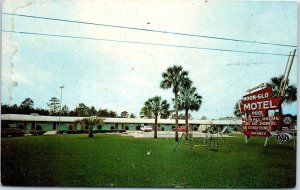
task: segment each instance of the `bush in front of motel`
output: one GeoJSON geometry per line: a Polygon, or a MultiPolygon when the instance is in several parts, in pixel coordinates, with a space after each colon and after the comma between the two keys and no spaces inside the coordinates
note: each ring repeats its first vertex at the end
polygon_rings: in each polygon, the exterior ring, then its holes
{"type": "Polygon", "coordinates": [[[88,132],[88,130],[60,130],[56,133],[59,134],[87,134],[88,132]]]}
{"type": "Polygon", "coordinates": [[[29,134],[31,134],[35,136],[43,135],[46,131],[40,130],[33,130],[29,131],[29,134]]]}
{"type": "Polygon", "coordinates": [[[38,136],[38,135],[42,135],[47,131],[39,130],[31,130],[29,131],[18,128],[14,128],[10,127],[8,128],[2,128],[1,132],[1,136],[2,138],[13,137],[17,137],[33,135],[38,136]]]}
{"type": "MultiPolygon", "coordinates": [[[[87,130],[61,130],[56,133],[60,134],[87,134],[90,132],[87,130]]],[[[119,133],[126,132],[126,130],[93,130],[93,133],[119,133]]]]}
{"type": "Polygon", "coordinates": [[[26,133],[26,131],[16,128],[2,128],[1,132],[1,136],[2,138],[13,137],[20,137],[25,135],[26,133]]]}

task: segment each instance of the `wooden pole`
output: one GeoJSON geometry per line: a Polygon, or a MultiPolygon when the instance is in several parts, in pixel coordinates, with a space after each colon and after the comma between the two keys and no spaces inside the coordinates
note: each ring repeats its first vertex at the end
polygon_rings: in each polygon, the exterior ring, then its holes
{"type": "Polygon", "coordinates": [[[268,137],[266,137],[264,147],[268,146],[267,145],[268,139],[268,137]]]}
{"type": "Polygon", "coordinates": [[[286,73],[288,65],[289,65],[290,59],[292,52],[291,50],[290,52],[287,63],[286,62],[286,67],[284,73],[284,75],[282,76],[284,76],[280,84],[280,87],[278,93],[278,97],[282,96],[281,95],[281,92],[283,88],[284,84],[284,81],[286,80],[284,80],[286,73]]]}
{"type": "Polygon", "coordinates": [[[264,83],[262,83],[252,88],[247,90],[246,92],[250,93],[250,92],[259,88],[263,88],[264,87],[264,83]]]}
{"type": "Polygon", "coordinates": [[[294,49],[291,55],[291,59],[289,55],[289,60],[290,60],[286,68],[286,73],[284,73],[283,84],[282,89],[279,90],[281,90],[279,96],[284,96],[286,85],[287,87],[287,83],[290,72],[292,66],[296,51],[296,49],[294,49]]]}

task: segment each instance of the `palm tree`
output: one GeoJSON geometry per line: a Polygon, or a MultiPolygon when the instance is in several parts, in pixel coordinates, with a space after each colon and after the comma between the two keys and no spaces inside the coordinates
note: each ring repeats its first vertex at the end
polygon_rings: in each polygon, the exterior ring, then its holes
{"type": "Polygon", "coordinates": [[[144,107],[143,107],[140,112],[140,116],[143,117],[152,118],[153,116],[151,110],[148,109],[150,108],[144,107]]]}
{"type": "MultiPolygon", "coordinates": [[[[289,80],[287,80],[287,83],[284,95],[283,96],[283,103],[290,104],[291,104],[297,100],[297,88],[293,85],[289,85],[289,80]]],[[[275,77],[271,78],[270,82],[267,83],[267,85],[271,87],[273,91],[273,97],[277,97],[279,96],[279,92],[282,80],[283,80],[284,76],[282,75],[283,76],[275,77]]]]}
{"type": "Polygon", "coordinates": [[[161,81],[160,86],[163,89],[168,89],[172,88],[173,92],[175,96],[175,121],[176,131],[175,140],[178,141],[178,108],[179,110],[178,103],[178,99],[179,89],[182,88],[188,88],[190,87],[192,82],[188,77],[188,72],[183,70],[182,66],[177,66],[175,65],[168,68],[167,67],[167,71],[162,73],[163,81],[161,81]]]}
{"type": "Polygon", "coordinates": [[[72,122],[72,130],[77,130],[77,125],[80,124],[81,126],[81,120],[76,120],[72,122]]]}
{"type": "MultiPolygon", "coordinates": [[[[287,79],[286,87],[285,90],[284,88],[285,92],[282,97],[282,103],[289,104],[291,104],[297,100],[297,89],[295,86],[291,85],[289,85],[289,80],[287,79]]],[[[279,92],[281,85],[281,84],[283,81],[284,76],[282,75],[278,77],[275,77],[271,78],[270,82],[267,83],[267,86],[270,86],[272,89],[273,93],[273,97],[280,97],[279,92]]],[[[282,107],[280,104],[279,108],[279,112],[282,113],[282,107]]]]}
{"type": "Polygon", "coordinates": [[[170,116],[172,112],[172,110],[169,110],[170,104],[166,103],[168,104],[162,104],[162,110],[163,110],[160,114],[160,118],[164,119],[168,119],[170,116]]]}
{"type": "Polygon", "coordinates": [[[81,127],[81,129],[86,129],[84,128],[88,127],[89,133],[88,137],[93,137],[93,127],[98,124],[102,124],[103,122],[103,120],[96,116],[90,116],[92,117],[88,117],[81,120],[77,120],[73,122],[75,125],[76,127],[77,123],[80,123],[81,127]]]}
{"type": "MultiPolygon", "coordinates": [[[[188,134],[189,128],[188,120],[189,116],[188,110],[194,111],[198,111],[199,110],[202,103],[202,97],[196,92],[196,88],[194,87],[190,88],[181,88],[180,91],[179,100],[178,98],[179,108],[180,110],[184,110],[185,112],[186,133],[186,134],[188,134]]],[[[188,136],[189,135],[186,135],[186,139],[187,141],[188,136]]]]}
{"type": "Polygon", "coordinates": [[[162,100],[160,96],[155,96],[155,97],[148,99],[144,104],[144,108],[143,106],[142,111],[144,111],[146,110],[149,115],[149,112],[154,115],[155,119],[154,130],[154,138],[157,138],[157,132],[158,126],[157,121],[159,114],[160,116],[165,115],[169,113],[169,105],[166,100],[162,100]]]}

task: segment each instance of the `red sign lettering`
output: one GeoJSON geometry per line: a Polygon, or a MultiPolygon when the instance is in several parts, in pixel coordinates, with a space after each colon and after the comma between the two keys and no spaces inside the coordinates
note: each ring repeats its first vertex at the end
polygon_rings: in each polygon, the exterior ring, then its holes
{"type": "Polygon", "coordinates": [[[250,114],[252,117],[266,117],[267,115],[267,110],[260,110],[258,111],[251,111],[250,114]]]}
{"type": "Polygon", "coordinates": [[[247,136],[260,136],[269,137],[270,135],[270,133],[265,131],[251,131],[247,130],[249,131],[244,131],[244,134],[247,136]]]}
{"type": "Polygon", "coordinates": [[[250,101],[256,101],[254,100],[258,101],[262,99],[271,98],[272,96],[272,89],[271,87],[267,87],[263,89],[246,95],[242,97],[244,98],[242,100],[243,102],[250,101]]]}
{"type": "Polygon", "coordinates": [[[241,111],[244,112],[250,112],[250,113],[254,111],[263,110],[271,110],[278,109],[281,102],[281,98],[269,98],[259,101],[253,100],[255,101],[249,101],[241,102],[241,111]]]}

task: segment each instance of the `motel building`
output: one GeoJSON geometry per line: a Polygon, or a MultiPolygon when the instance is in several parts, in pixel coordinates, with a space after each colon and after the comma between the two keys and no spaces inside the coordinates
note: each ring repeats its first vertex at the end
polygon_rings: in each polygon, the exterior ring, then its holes
{"type": "MultiPolygon", "coordinates": [[[[17,128],[30,131],[31,130],[41,130],[45,131],[62,130],[67,130],[72,129],[73,122],[84,118],[86,117],[54,116],[44,116],[36,114],[27,115],[17,114],[1,114],[1,126],[4,126],[13,128],[17,128]]],[[[100,117],[103,121],[103,123],[96,126],[94,126],[93,130],[120,130],[133,131],[140,130],[140,127],[145,126],[149,126],[154,128],[154,119],[142,118],[104,118],[100,117]]],[[[219,126],[222,130],[225,126],[236,127],[240,128],[242,124],[242,120],[239,118],[222,118],[214,120],[199,120],[193,119],[188,121],[193,131],[205,131],[209,126],[214,125],[219,126]]],[[[158,131],[171,131],[175,126],[175,119],[158,119],[158,131]]],[[[179,120],[179,127],[185,127],[185,120],[179,120]]],[[[82,127],[78,123],[75,129],[79,130],[82,127]]]]}

